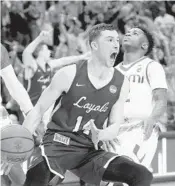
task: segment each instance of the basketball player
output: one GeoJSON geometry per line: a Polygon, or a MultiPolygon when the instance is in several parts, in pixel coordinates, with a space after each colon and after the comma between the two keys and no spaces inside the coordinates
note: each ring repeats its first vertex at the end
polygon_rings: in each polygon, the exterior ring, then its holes
{"type": "MultiPolygon", "coordinates": [[[[45,31],[42,31],[37,38],[30,43],[25,49],[23,53],[23,61],[26,67],[25,70],[25,86],[28,91],[31,100],[33,104],[34,105],[35,105],[44,89],[49,85],[55,70],[58,70],[65,63],[67,64],[75,62],[78,60],[87,59],[89,55],[87,53],[82,55],[76,56],[65,57],[58,59],[51,59],[50,56],[51,53],[46,44],[48,40],[49,40],[51,36],[49,32],[45,31]],[[34,55],[35,53],[35,57],[34,59],[34,55]]],[[[44,127],[41,123],[37,128],[36,147],[30,159],[29,164],[28,170],[26,176],[25,186],[31,186],[35,185],[35,180],[31,178],[34,176],[32,175],[37,173],[38,172],[42,173],[44,177],[47,177],[47,172],[45,172],[45,168],[43,164],[43,166],[38,165],[42,160],[42,158],[39,146],[44,133],[44,127]]],[[[50,107],[46,113],[44,114],[43,121],[44,123],[48,123],[50,112],[53,107],[50,107]]]]}
{"type": "Polygon", "coordinates": [[[69,64],[84,59],[88,59],[89,54],[87,53],[82,55],[65,57],[58,59],[51,59],[50,54],[52,53],[51,52],[46,44],[47,42],[50,38],[51,37],[50,32],[46,31],[41,31],[41,32],[38,37],[29,44],[26,48],[23,53],[23,62],[25,65],[25,88],[27,89],[33,105],[35,105],[44,89],[48,86],[50,82],[55,70],[57,70],[62,67],[63,64],[64,66],[64,63],[69,64]]]}
{"type": "MultiPolygon", "coordinates": [[[[26,115],[33,107],[33,106],[28,95],[28,94],[25,89],[22,85],[18,80],[16,76],[12,66],[9,59],[8,53],[4,46],[1,43],[1,67],[0,74],[4,80],[5,84],[11,95],[17,102],[19,104],[20,108],[24,113],[26,115]]],[[[1,163],[1,167],[5,175],[9,175],[11,181],[13,186],[17,185],[18,186],[23,185],[23,184],[25,180],[25,175],[20,165],[11,166],[13,165],[11,164],[7,165],[4,161],[2,165],[1,163]]],[[[85,55],[78,56],[74,56],[62,58],[63,60],[58,59],[54,60],[52,60],[52,66],[53,68],[57,68],[59,69],[64,63],[65,62],[69,64],[69,60],[71,63],[77,60],[86,59],[88,59],[89,54],[83,54],[85,55]]],[[[27,57],[31,58],[28,53],[27,55],[25,50],[24,58],[27,57]]],[[[46,31],[45,36],[47,39],[49,35],[46,31]]],[[[35,103],[35,100],[32,99],[32,102],[35,103]]],[[[37,86],[42,87],[39,84],[37,86]]],[[[40,94],[42,93],[40,92],[36,92],[40,94]]],[[[29,51],[27,48],[27,52],[29,51]]],[[[39,99],[39,95],[37,95],[38,97],[39,99]]],[[[29,45],[32,47],[34,46],[29,45]]],[[[34,67],[34,66],[35,65],[31,66],[34,67]]],[[[32,60],[31,63],[33,62],[32,60]]]]}
{"type": "MultiPolygon", "coordinates": [[[[89,61],[78,65],[74,65],[66,67],[58,71],[53,78],[50,84],[42,94],[33,110],[28,115],[23,125],[33,133],[39,124],[44,113],[54,102],[55,104],[51,121],[45,134],[43,140],[42,153],[45,158],[44,163],[46,162],[49,170],[63,178],[66,170],[71,170],[84,181],[94,184],[99,184],[101,180],[116,181],[126,182],[131,186],[149,186],[152,179],[152,174],[143,166],[135,163],[128,159],[111,152],[104,152],[97,144],[98,141],[111,140],[116,137],[123,115],[123,107],[129,91],[129,82],[119,71],[113,68],[114,62],[119,49],[119,40],[117,32],[111,25],[100,24],[93,27],[89,32],[89,41],[92,53],[92,57],[89,61]],[[110,126],[102,130],[104,124],[107,119],[110,126]],[[61,95],[61,102],[59,100],[61,95]],[[99,128],[98,130],[94,125],[99,128]]],[[[33,176],[37,176],[39,186],[44,178],[39,173],[33,176]]],[[[48,185],[48,180],[45,180],[45,183],[42,182],[42,186],[48,185]]]]}
{"type": "Polygon", "coordinates": [[[128,78],[130,82],[130,92],[127,100],[124,105],[124,122],[121,124],[119,132],[118,140],[120,140],[120,149],[115,143],[111,142],[105,142],[105,150],[112,150],[127,156],[131,158],[135,161],[144,165],[149,168],[157,148],[158,136],[159,127],[157,125],[159,121],[160,116],[166,111],[167,95],[167,87],[165,74],[163,69],[161,65],[153,60],[147,57],[152,50],[153,46],[153,39],[150,33],[146,30],[142,28],[133,28],[126,34],[123,40],[124,60],[115,68],[118,70],[128,78]],[[127,140],[129,136],[130,140],[127,140]]]}
{"type": "MultiPolygon", "coordinates": [[[[147,159],[147,162],[143,160],[145,166],[149,167],[150,165],[156,150],[158,137],[158,125],[160,117],[165,113],[167,105],[167,85],[166,80],[165,73],[162,66],[157,62],[146,56],[152,51],[153,45],[153,38],[151,34],[144,28],[138,27],[130,30],[125,36],[122,44],[124,52],[124,58],[123,62],[119,64],[116,68],[128,78],[130,82],[130,92],[127,100],[124,106],[124,121],[121,126],[121,136],[122,140],[124,140],[122,144],[127,143],[127,148],[134,149],[135,148],[134,144],[141,146],[150,141],[151,146],[147,151],[147,153],[151,152],[152,154],[149,159],[146,158],[147,154],[144,159],[147,159]],[[130,136],[134,145],[130,144],[126,138],[126,137],[130,136]],[[134,137],[137,136],[137,138],[134,137]]],[[[139,156],[139,150],[137,155],[139,156]]],[[[142,157],[138,157],[140,160],[142,157]]]]}
{"type": "MultiPolygon", "coordinates": [[[[25,115],[26,114],[33,108],[33,106],[28,95],[26,91],[22,85],[18,80],[16,76],[12,66],[10,63],[10,62],[7,50],[5,48],[1,43],[1,63],[0,74],[3,79],[8,90],[12,97],[16,100],[20,107],[21,111],[23,111],[25,115]]],[[[7,166],[6,163],[2,162],[4,163],[1,162],[2,169],[5,175],[7,174],[11,181],[13,186],[22,186],[25,180],[25,175],[21,167],[21,165],[16,165],[12,167],[12,165],[7,166]]],[[[2,179],[4,178],[2,175],[2,179]]],[[[9,121],[8,123],[5,124],[9,124],[9,121]]],[[[2,122],[4,125],[3,121],[2,122]]]]}
{"type": "MultiPolygon", "coordinates": [[[[124,52],[124,60],[115,68],[118,70],[128,78],[130,82],[130,90],[128,98],[124,105],[124,122],[121,124],[119,132],[118,139],[120,142],[120,147],[116,145],[117,152],[120,150],[121,153],[131,158],[135,161],[149,168],[157,148],[159,129],[159,120],[166,110],[167,104],[167,85],[166,80],[165,73],[162,66],[157,62],[146,56],[152,51],[153,45],[153,39],[151,34],[144,28],[139,27],[137,28],[133,28],[127,32],[123,39],[123,43],[122,44],[124,52]]],[[[111,142],[106,143],[108,151],[111,148],[111,142]]]]}

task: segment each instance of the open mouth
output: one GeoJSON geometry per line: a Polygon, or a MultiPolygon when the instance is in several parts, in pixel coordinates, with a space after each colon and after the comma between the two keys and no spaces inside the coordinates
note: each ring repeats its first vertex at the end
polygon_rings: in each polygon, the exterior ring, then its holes
{"type": "Polygon", "coordinates": [[[124,37],[123,41],[126,42],[124,41],[128,41],[128,37],[124,37]]]}
{"type": "Polygon", "coordinates": [[[117,56],[117,54],[118,53],[114,52],[110,55],[110,59],[113,60],[115,60],[117,56]]]}

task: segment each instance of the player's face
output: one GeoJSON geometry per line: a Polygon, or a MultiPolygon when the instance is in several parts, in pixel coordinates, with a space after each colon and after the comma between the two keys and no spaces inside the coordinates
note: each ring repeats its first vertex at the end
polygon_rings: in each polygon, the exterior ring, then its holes
{"type": "Polygon", "coordinates": [[[98,55],[105,66],[109,67],[113,67],[115,62],[115,60],[119,51],[119,37],[117,31],[113,30],[114,31],[105,30],[107,31],[102,31],[100,36],[97,41],[97,49],[98,55]]]}
{"type": "Polygon", "coordinates": [[[123,39],[122,45],[125,50],[128,46],[133,48],[140,49],[142,47],[143,43],[147,42],[143,31],[141,29],[137,28],[132,28],[134,29],[130,29],[125,35],[123,39]]]}
{"type": "Polygon", "coordinates": [[[42,50],[41,48],[42,52],[41,50],[41,55],[43,55],[44,59],[47,60],[50,58],[51,52],[48,48],[47,45],[43,45],[42,50]]]}

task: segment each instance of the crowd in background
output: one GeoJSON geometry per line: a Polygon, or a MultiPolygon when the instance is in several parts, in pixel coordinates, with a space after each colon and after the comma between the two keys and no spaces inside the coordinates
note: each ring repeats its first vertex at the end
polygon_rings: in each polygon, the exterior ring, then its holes
{"type": "MultiPolygon", "coordinates": [[[[161,122],[165,125],[168,130],[175,130],[175,2],[171,1],[10,1],[6,0],[1,2],[1,41],[7,49],[9,53],[10,59],[17,76],[21,83],[23,83],[24,77],[24,70],[25,66],[22,60],[22,53],[25,47],[38,36],[41,30],[45,30],[50,31],[51,37],[47,44],[52,53],[51,54],[51,58],[59,58],[72,55],[77,55],[88,51],[87,34],[88,29],[93,25],[104,22],[105,23],[113,23],[119,34],[121,40],[125,33],[134,26],[139,25],[147,28],[153,34],[155,42],[155,47],[150,57],[161,63],[164,67],[166,74],[169,88],[168,93],[168,106],[167,113],[161,118],[161,122]]],[[[19,117],[18,118],[19,107],[10,96],[2,81],[2,97],[3,103],[6,107],[11,115],[11,119],[18,123],[19,117]]],[[[122,61],[122,46],[116,61],[117,64],[122,61]]]]}

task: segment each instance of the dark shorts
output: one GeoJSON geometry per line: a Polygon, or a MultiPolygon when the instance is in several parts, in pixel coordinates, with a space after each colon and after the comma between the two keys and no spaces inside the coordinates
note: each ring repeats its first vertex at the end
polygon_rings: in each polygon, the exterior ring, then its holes
{"type": "Polygon", "coordinates": [[[100,184],[101,181],[104,173],[109,163],[119,155],[110,152],[106,152],[102,150],[95,150],[94,147],[84,147],[76,145],[71,145],[74,143],[71,143],[68,145],[62,143],[54,140],[54,134],[51,134],[49,138],[51,140],[43,141],[43,145],[41,146],[42,154],[45,158],[49,168],[51,172],[55,174],[61,176],[59,177],[64,178],[65,172],[68,170],[72,172],[85,182],[93,184],[100,184]]]}

